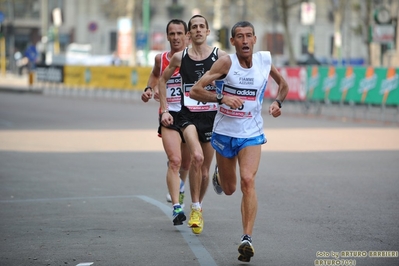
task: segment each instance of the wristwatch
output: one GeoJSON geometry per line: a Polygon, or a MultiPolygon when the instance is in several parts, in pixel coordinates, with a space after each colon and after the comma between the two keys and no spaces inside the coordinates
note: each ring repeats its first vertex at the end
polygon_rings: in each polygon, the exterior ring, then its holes
{"type": "Polygon", "coordinates": [[[278,104],[279,108],[282,108],[282,102],[280,100],[276,99],[275,100],[278,104]]]}
{"type": "Polygon", "coordinates": [[[222,104],[222,100],[224,96],[222,93],[218,93],[216,96],[217,102],[220,104],[222,104]]]}

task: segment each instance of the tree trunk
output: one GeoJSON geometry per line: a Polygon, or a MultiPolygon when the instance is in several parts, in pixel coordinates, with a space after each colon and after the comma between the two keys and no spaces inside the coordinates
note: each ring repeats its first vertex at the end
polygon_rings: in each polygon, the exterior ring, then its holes
{"type": "Polygon", "coordinates": [[[366,0],[366,13],[364,19],[365,35],[365,44],[367,47],[367,55],[366,64],[369,65],[370,65],[371,61],[371,44],[369,38],[370,38],[369,33],[370,28],[371,24],[370,19],[371,14],[372,6],[371,0],[366,0]]]}
{"type": "Polygon", "coordinates": [[[337,59],[339,63],[340,62],[342,58],[342,32],[341,32],[343,21],[343,14],[345,6],[345,2],[343,0],[339,0],[337,1],[333,1],[333,6],[334,26],[334,39],[333,54],[333,58],[337,59]]]}
{"type": "Polygon", "coordinates": [[[290,31],[289,33],[288,16],[289,7],[287,1],[288,0],[281,0],[282,17],[284,29],[286,44],[288,48],[289,58],[289,65],[291,66],[296,64],[296,62],[293,48],[291,38],[290,31]]]}

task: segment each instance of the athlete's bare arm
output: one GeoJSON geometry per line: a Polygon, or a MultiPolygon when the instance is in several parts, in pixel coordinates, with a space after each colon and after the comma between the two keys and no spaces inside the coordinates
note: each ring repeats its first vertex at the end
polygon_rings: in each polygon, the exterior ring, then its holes
{"type": "Polygon", "coordinates": [[[196,100],[203,102],[217,102],[214,92],[208,91],[204,89],[207,85],[218,79],[222,76],[228,73],[228,71],[231,65],[231,60],[229,56],[221,57],[212,65],[209,71],[206,72],[195,85],[191,88],[190,93],[190,97],[196,100]]]}
{"type": "MultiPolygon", "coordinates": [[[[278,85],[278,90],[276,99],[281,100],[279,101],[283,102],[287,95],[289,90],[287,82],[285,80],[275,67],[272,64],[271,68],[270,75],[275,81],[278,85]]],[[[270,106],[269,108],[269,112],[273,117],[277,117],[281,115],[281,111],[277,102],[278,101],[274,101],[270,106]]]]}
{"type": "Polygon", "coordinates": [[[159,96],[161,112],[161,123],[166,126],[172,124],[173,122],[173,117],[168,114],[164,115],[164,111],[168,110],[168,106],[166,98],[166,84],[167,82],[173,74],[176,69],[176,68],[180,67],[181,63],[182,51],[174,54],[171,59],[169,65],[166,67],[159,80],[158,88],[159,90],[159,96]]]}
{"type": "Polygon", "coordinates": [[[218,58],[222,57],[223,56],[229,54],[223,50],[219,49],[218,50],[218,58]]]}
{"type": "Polygon", "coordinates": [[[284,101],[284,100],[286,97],[289,89],[288,85],[286,81],[275,67],[272,64],[271,68],[270,75],[275,81],[278,85],[278,90],[277,97],[280,101],[284,101]]]}
{"type": "Polygon", "coordinates": [[[155,63],[152,72],[154,76],[155,83],[154,87],[152,87],[154,91],[154,99],[158,101],[159,101],[159,90],[158,86],[159,80],[161,76],[161,62],[162,54],[157,54],[155,58],[155,63]]]}
{"type": "Polygon", "coordinates": [[[153,94],[155,99],[156,99],[155,95],[159,94],[158,93],[158,84],[160,76],[160,74],[161,54],[157,54],[154,61],[154,66],[151,72],[147,82],[147,88],[151,88],[143,92],[141,98],[143,102],[148,102],[153,96],[153,94]]]}
{"type": "MultiPolygon", "coordinates": [[[[216,96],[213,92],[205,90],[206,86],[214,81],[219,79],[228,73],[232,63],[229,56],[222,56],[212,65],[211,69],[204,74],[201,78],[191,89],[190,93],[190,97],[196,100],[204,102],[217,102],[216,96]]],[[[221,102],[234,109],[238,108],[243,105],[243,100],[236,96],[225,95],[221,102]]]]}

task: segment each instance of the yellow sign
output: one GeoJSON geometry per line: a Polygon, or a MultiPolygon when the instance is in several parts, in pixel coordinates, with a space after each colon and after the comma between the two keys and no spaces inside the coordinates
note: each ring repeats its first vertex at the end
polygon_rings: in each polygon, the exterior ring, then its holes
{"type": "Polygon", "coordinates": [[[151,67],[133,67],[117,66],[119,67],[111,66],[64,66],[64,84],[68,86],[87,87],[99,89],[108,89],[131,90],[143,90],[147,85],[147,81],[152,69],[151,67]]]}

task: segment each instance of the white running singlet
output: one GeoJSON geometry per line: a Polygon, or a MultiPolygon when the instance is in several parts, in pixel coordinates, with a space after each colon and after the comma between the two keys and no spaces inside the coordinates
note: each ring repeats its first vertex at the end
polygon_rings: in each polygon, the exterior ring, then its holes
{"type": "Polygon", "coordinates": [[[232,109],[228,106],[224,104],[219,105],[218,111],[215,117],[213,131],[219,134],[239,138],[249,138],[258,136],[264,134],[263,129],[263,119],[261,115],[263,99],[271,67],[271,57],[270,52],[264,51],[253,53],[252,60],[252,67],[248,69],[241,67],[236,54],[229,54],[232,62],[229,72],[223,80],[222,91],[223,95],[232,95],[239,96],[244,102],[240,108],[236,109],[232,109]]]}

